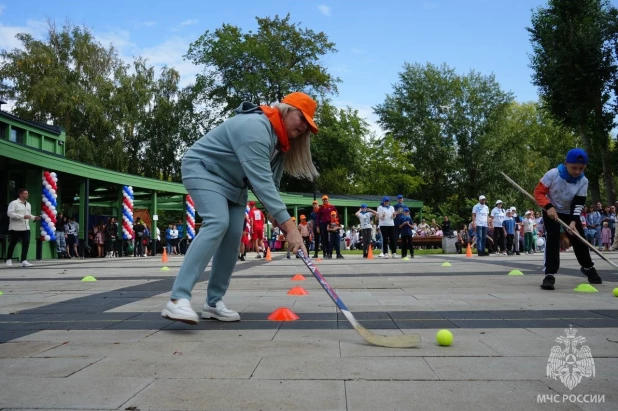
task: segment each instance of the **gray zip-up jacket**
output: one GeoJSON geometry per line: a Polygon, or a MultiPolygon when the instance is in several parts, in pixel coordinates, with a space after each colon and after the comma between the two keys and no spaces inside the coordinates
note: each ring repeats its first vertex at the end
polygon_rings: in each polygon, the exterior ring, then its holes
{"type": "Polygon", "coordinates": [[[214,191],[224,196],[230,201],[244,206],[248,199],[248,189],[245,178],[249,181],[254,191],[268,211],[280,224],[291,218],[278,192],[283,171],[284,153],[280,151],[278,139],[270,122],[257,105],[245,102],[236,111],[237,115],[227,120],[200,139],[188,150],[182,161],[182,175],[183,183],[187,189],[200,189],[214,191]]]}

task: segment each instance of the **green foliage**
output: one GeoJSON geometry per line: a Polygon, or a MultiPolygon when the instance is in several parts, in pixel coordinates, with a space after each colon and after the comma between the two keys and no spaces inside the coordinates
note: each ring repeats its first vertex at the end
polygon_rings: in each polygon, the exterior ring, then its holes
{"type": "Polygon", "coordinates": [[[196,90],[215,106],[221,108],[222,113],[229,113],[244,101],[250,101],[257,104],[268,104],[279,101],[286,95],[294,90],[323,96],[329,93],[337,93],[337,85],[341,80],[330,75],[320,63],[320,58],[330,53],[337,52],[334,45],[323,32],[317,33],[309,29],[302,29],[298,23],[292,23],[289,13],[286,17],[264,18],[256,18],[258,27],[256,32],[243,33],[241,28],[226,24],[212,32],[207,31],[191,45],[186,57],[194,63],[205,66],[204,72],[197,77],[196,90]]]}
{"type": "Polygon", "coordinates": [[[618,11],[606,0],[549,0],[547,7],[540,7],[532,15],[532,26],[528,29],[533,49],[531,65],[534,70],[533,81],[539,88],[543,103],[554,118],[568,128],[579,134],[591,160],[588,171],[593,199],[600,200],[599,178],[602,173],[608,201],[614,201],[613,170],[616,156],[609,149],[609,132],[615,125],[616,106],[612,94],[618,90],[618,11]]]}

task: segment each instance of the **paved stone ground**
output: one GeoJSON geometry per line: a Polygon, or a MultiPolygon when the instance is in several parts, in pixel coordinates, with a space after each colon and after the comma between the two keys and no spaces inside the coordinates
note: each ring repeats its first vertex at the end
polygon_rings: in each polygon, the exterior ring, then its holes
{"type": "MultiPolygon", "coordinates": [[[[0,268],[0,409],[193,410],[412,410],[579,410],[618,410],[618,298],[612,296],[612,289],[618,286],[618,273],[601,260],[596,265],[605,282],[596,293],[577,293],[572,290],[585,281],[572,254],[562,254],[563,268],[554,293],[540,290],[542,256],[467,258],[460,256],[428,255],[408,262],[400,260],[363,260],[358,255],[316,264],[365,328],[385,334],[420,333],[424,342],[416,349],[391,349],[369,346],[358,336],[301,262],[276,254],[272,262],[253,260],[238,264],[225,304],[241,312],[242,322],[228,324],[206,319],[194,327],[161,319],[160,314],[182,259],[171,257],[168,271],[161,271],[162,263],[156,258],[39,262],[33,269],[0,268]],[[545,375],[550,350],[571,325],[594,355],[595,377],[582,379],[572,390],[545,375]],[[301,317],[295,322],[271,322],[265,318],[278,307],[288,307],[301,317]],[[440,347],[434,342],[437,329],[452,329],[456,339],[452,347],[440,347]],[[298,284],[310,293],[306,296],[288,296],[287,291],[298,284]],[[299,272],[308,278],[302,282],[290,281],[299,272]],[[97,282],[80,282],[87,274],[97,277],[97,282]],[[525,276],[507,276],[512,269],[522,270],[525,276]],[[441,266],[447,260],[452,267],[441,266]]],[[[206,282],[201,281],[194,292],[193,306],[198,312],[205,297],[206,282]]]]}

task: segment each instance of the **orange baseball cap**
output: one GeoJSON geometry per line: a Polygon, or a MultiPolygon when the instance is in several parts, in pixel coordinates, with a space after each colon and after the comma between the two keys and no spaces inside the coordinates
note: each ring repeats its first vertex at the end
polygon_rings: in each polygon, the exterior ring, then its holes
{"type": "Polygon", "coordinates": [[[291,217],[292,221],[296,221],[296,217],[293,216],[291,217]]]}
{"type": "Polygon", "coordinates": [[[326,200],[324,199],[328,200],[328,196],[327,195],[323,195],[321,198],[322,200],[326,200]]]}
{"type": "Polygon", "coordinates": [[[335,216],[338,214],[334,211],[332,211],[331,214],[331,216],[335,216]]]}
{"type": "Polygon", "coordinates": [[[306,219],[306,216],[304,215],[300,215],[300,219],[302,220],[306,219]]]}
{"type": "Polygon", "coordinates": [[[318,128],[313,119],[316,110],[317,104],[313,99],[304,93],[300,92],[294,92],[289,94],[283,98],[282,103],[287,104],[296,108],[301,111],[304,117],[308,123],[310,129],[313,134],[318,134],[318,128]]]}

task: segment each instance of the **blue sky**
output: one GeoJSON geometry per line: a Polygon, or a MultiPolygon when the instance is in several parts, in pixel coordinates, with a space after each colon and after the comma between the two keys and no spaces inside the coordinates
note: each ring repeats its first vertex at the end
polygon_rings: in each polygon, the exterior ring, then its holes
{"type": "Polygon", "coordinates": [[[29,32],[36,36],[43,36],[46,19],[51,18],[59,25],[67,20],[89,27],[101,42],[115,46],[123,58],[130,60],[132,56],[141,55],[148,58],[150,63],[157,66],[168,65],[179,69],[184,84],[190,83],[200,68],[182,59],[190,44],[206,30],[213,30],[225,23],[236,25],[247,31],[256,28],[255,17],[291,14],[292,20],[316,31],[324,31],[340,52],[322,59],[331,72],[343,80],[339,87],[339,95],[331,97],[337,106],[350,105],[371,122],[375,121],[371,107],[381,103],[397,81],[404,62],[446,64],[463,74],[473,69],[484,74],[494,74],[503,89],[513,92],[519,102],[537,100],[537,90],[531,83],[528,53],[531,49],[526,27],[530,25],[531,10],[546,3],[540,0],[386,0],[382,2],[359,0],[317,0],[295,1],[273,0],[249,1],[245,0],[225,1],[141,1],[50,1],[32,0],[20,2],[0,0],[0,48],[10,48],[19,45],[13,36],[19,32],[29,32]]]}

